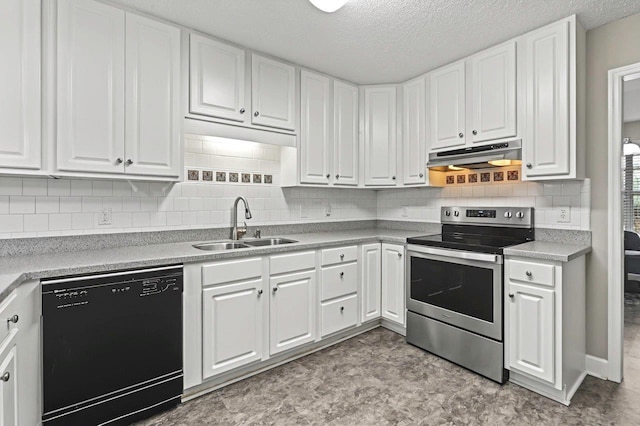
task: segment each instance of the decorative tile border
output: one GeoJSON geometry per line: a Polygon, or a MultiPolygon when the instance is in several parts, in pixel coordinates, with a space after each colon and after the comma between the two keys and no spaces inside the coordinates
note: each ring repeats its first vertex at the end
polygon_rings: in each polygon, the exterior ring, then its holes
{"type": "Polygon", "coordinates": [[[227,183],[238,183],[255,185],[253,184],[274,184],[274,174],[266,174],[255,172],[241,172],[223,171],[201,170],[194,168],[189,168],[185,170],[186,180],[190,182],[198,181],[216,183],[216,184],[227,183]]]}
{"type": "Polygon", "coordinates": [[[190,181],[198,181],[200,173],[199,170],[195,170],[189,169],[187,174],[189,182],[190,181]]]}
{"type": "Polygon", "coordinates": [[[445,177],[445,185],[466,185],[500,183],[511,183],[520,182],[521,172],[519,168],[513,167],[503,167],[498,169],[484,169],[480,170],[476,169],[470,170],[452,171],[447,173],[445,177]]]}
{"type": "Polygon", "coordinates": [[[213,179],[213,172],[209,170],[203,170],[202,173],[202,180],[205,181],[212,181],[213,179]]]}

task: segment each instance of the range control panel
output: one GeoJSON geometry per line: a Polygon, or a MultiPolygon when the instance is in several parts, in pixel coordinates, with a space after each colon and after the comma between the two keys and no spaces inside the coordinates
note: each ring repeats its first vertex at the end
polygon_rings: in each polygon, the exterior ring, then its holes
{"type": "Polygon", "coordinates": [[[527,227],[533,227],[534,221],[534,209],[531,207],[496,207],[482,208],[460,207],[441,207],[441,222],[444,224],[475,225],[498,226],[527,227]]]}

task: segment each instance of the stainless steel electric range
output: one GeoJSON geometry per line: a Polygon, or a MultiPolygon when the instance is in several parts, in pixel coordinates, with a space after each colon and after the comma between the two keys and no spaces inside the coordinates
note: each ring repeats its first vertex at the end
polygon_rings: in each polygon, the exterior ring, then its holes
{"type": "Polygon", "coordinates": [[[500,383],[504,383],[508,377],[508,371],[504,369],[503,326],[503,248],[534,240],[533,208],[509,207],[476,208],[464,207],[441,207],[442,234],[408,238],[407,275],[407,342],[458,364],[500,383]]]}

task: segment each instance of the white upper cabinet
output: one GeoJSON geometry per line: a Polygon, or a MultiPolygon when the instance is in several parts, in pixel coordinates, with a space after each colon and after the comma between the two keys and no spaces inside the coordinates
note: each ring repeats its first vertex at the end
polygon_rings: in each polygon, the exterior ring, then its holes
{"type": "Polygon", "coordinates": [[[221,118],[240,122],[244,122],[247,116],[245,101],[245,51],[195,34],[190,34],[190,93],[189,108],[192,113],[221,118]]]}
{"type": "Polygon", "coordinates": [[[396,86],[364,87],[364,125],[365,129],[364,142],[364,185],[383,185],[388,186],[396,184],[396,145],[397,141],[396,128],[396,86]]]}
{"type": "Polygon", "coordinates": [[[471,132],[470,139],[475,143],[516,136],[516,41],[511,42],[492,48],[474,56],[469,60],[470,72],[470,89],[468,93],[471,110],[471,120],[468,132],[471,132]]]}
{"type": "Polygon", "coordinates": [[[0,4],[0,74],[0,168],[12,168],[37,170],[41,168],[41,116],[40,109],[41,95],[40,91],[41,37],[40,23],[41,9],[40,0],[3,0],[0,4]]]}
{"type": "MultiPolygon", "coordinates": [[[[525,36],[525,44],[526,128],[523,155],[524,170],[526,177],[553,176],[557,178],[570,173],[570,154],[571,144],[575,148],[575,133],[572,142],[570,131],[570,21],[564,21],[533,32],[525,36]]],[[[575,79],[575,73],[571,78],[575,79]]]]}
{"type": "Polygon", "coordinates": [[[403,155],[403,184],[421,184],[426,182],[426,135],[425,131],[426,125],[426,89],[425,78],[423,77],[403,85],[403,143],[402,147],[403,155]]]}
{"type": "Polygon", "coordinates": [[[252,124],[288,130],[295,131],[295,67],[290,65],[254,54],[252,56],[252,124]]]}
{"type": "Polygon", "coordinates": [[[301,70],[301,115],[300,138],[300,163],[301,183],[330,184],[330,175],[329,168],[331,141],[330,114],[330,97],[331,81],[324,76],[301,70]]]}
{"type": "Polygon", "coordinates": [[[125,12],[98,2],[82,0],[58,1],[57,18],[57,164],[58,170],[69,171],[109,173],[124,173],[125,101],[125,12]]]}
{"type": "Polygon", "coordinates": [[[133,14],[126,14],[126,89],[125,118],[126,172],[140,175],[180,176],[181,167],[181,127],[182,119],[180,111],[180,29],[133,14]]]}
{"type": "Polygon", "coordinates": [[[466,103],[465,80],[465,61],[460,61],[430,73],[430,93],[431,139],[430,144],[432,149],[448,148],[465,145],[466,141],[465,134],[465,107],[466,103]]]}
{"type": "Polygon", "coordinates": [[[334,109],[334,143],[333,148],[334,185],[345,185],[354,186],[358,185],[358,163],[359,127],[358,104],[358,87],[337,81],[334,81],[334,99],[333,103],[334,109]]]}

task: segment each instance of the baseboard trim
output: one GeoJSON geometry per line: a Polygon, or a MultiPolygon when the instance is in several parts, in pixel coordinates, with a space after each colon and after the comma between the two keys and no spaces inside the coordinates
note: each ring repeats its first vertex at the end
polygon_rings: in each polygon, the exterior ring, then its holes
{"type": "Polygon", "coordinates": [[[403,336],[406,336],[406,327],[398,324],[389,320],[382,318],[380,324],[382,327],[394,332],[403,336]]]}
{"type": "Polygon", "coordinates": [[[608,380],[608,370],[609,372],[608,361],[605,359],[601,358],[590,355],[586,355],[585,362],[585,366],[587,373],[591,376],[599,378],[604,380],[608,380]]]}

